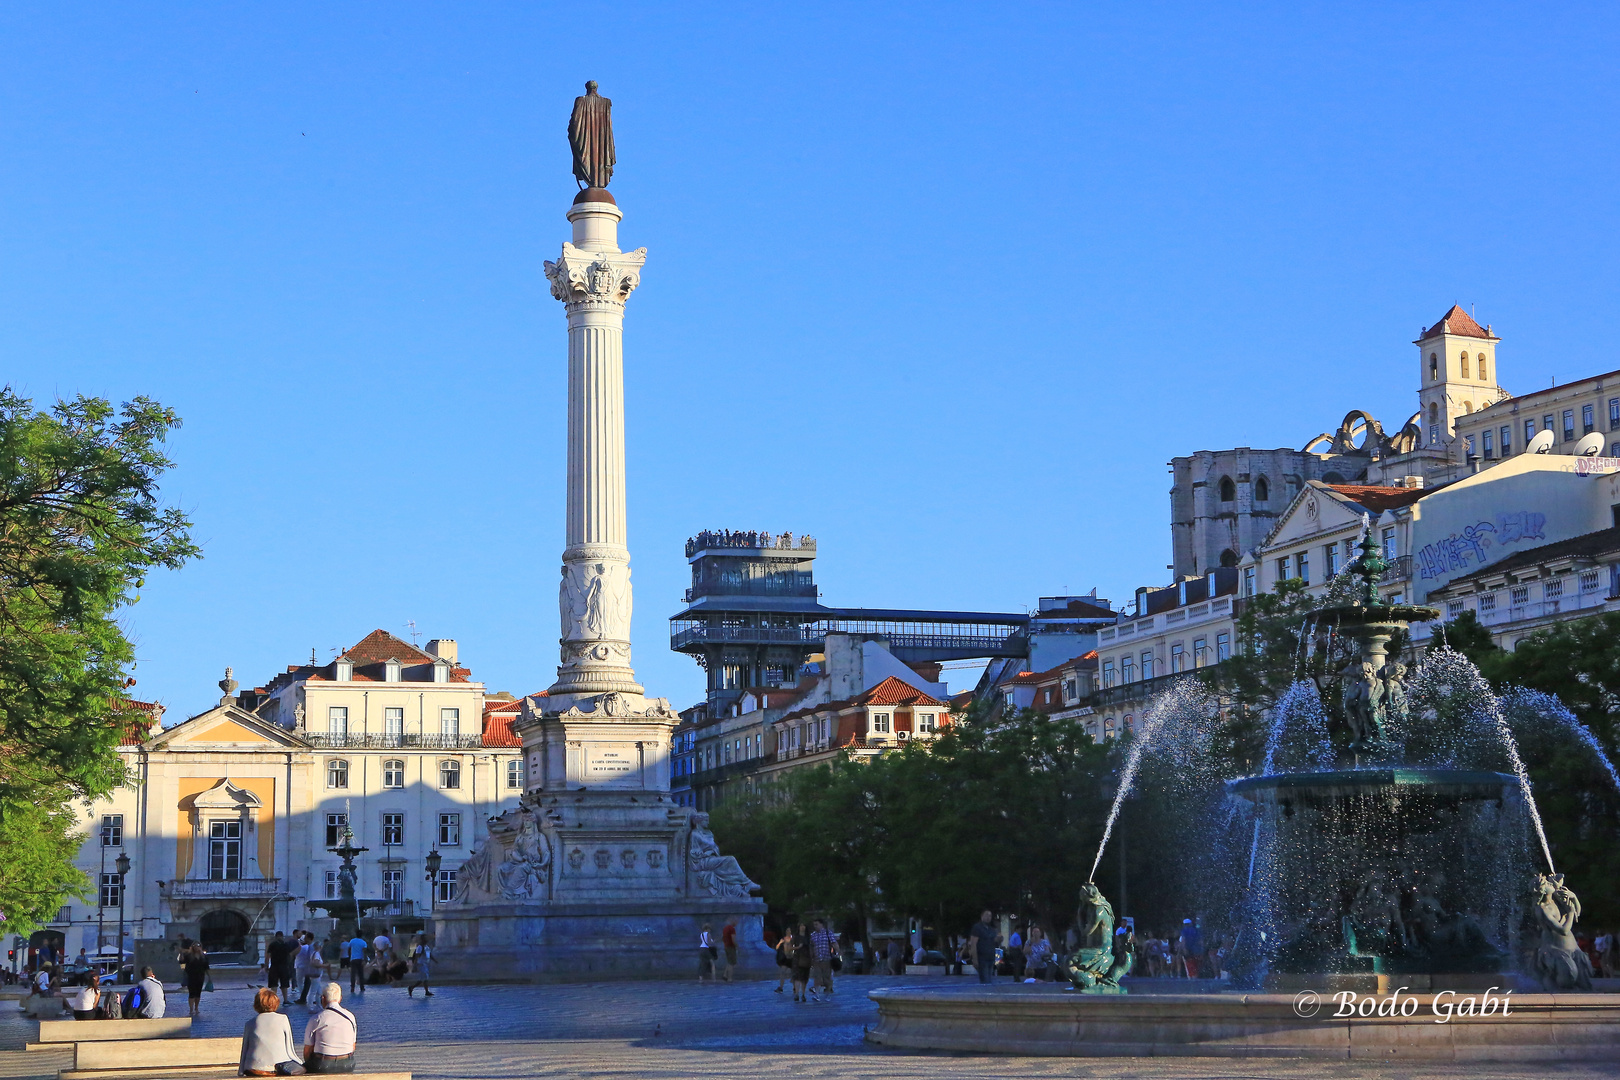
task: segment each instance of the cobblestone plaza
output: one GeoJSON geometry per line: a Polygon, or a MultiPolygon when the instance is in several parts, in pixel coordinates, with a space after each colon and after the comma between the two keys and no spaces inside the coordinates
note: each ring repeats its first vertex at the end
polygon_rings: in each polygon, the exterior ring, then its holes
{"type": "MultiPolygon", "coordinates": [[[[407,998],[403,990],[374,988],[359,999],[344,998],[360,1020],[359,1070],[409,1070],[418,1078],[660,1078],[704,1077],[725,1080],[918,1077],[983,1078],[1019,1077],[1278,1078],[1450,1077],[1489,1080],[1523,1077],[1530,1068],[1507,1065],[1436,1065],[1209,1059],[1091,1059],[904,1054],[876,1049],[863,1042],[863,1029],[878,1019],[867,990],[909,982],[890,978],[848,978],[841,981],[833,1001],[795,1005],[788,994],[773,994],[774,983],[742,982],[715,986],[684,982],[444,987],[432,999],[407,998]]],[[[5,1001],[0,1016],[0,1077],[53,1078],[69,1061],[66,1052],[23,1052],[36,1027],[5,1001]]],[[[206,995],[194,1033],[198,1037],[237,1035],[252,1011],[246,984],[223,985],[218,991],[206,995]]],[[[1620,1076],[1620,1063],[1533,1067],[1537,1076],[1579,1078],[1620,1076]]],[[[287,1012],[300,1037],[310,1014],[296,1005],[287,1012]]],[[[169,993],[170,1015],[185,1015],[184,995],[169,993]]],[[[937,985],[937,979],[908,981],[937,985]]]]}

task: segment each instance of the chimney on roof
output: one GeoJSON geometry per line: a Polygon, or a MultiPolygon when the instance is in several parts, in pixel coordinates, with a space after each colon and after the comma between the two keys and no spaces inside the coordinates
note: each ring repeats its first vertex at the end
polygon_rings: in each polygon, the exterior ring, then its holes
{"type": "Polygon", "coordinates": [[[458,653],[456,639],[433,639],[427,643],[426,652],[433,656],[445,659],[453,666],[458,666],[458,653]]]}

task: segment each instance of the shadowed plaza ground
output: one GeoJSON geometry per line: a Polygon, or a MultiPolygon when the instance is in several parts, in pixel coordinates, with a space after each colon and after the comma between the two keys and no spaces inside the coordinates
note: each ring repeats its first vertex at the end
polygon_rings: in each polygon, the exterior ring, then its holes
{"type": "MultiPolygon", "coordinates": [[[[903,1054],[865,1045],[862,1028],[877,1023],[876,1009],[865,993],[880,986],[939,985],[940,979],[850,978],[841,981],[833,1002],[800,1004],[772,992],[774,981],[699,986],[695,981],[535,986],[446,987],[431,999],[407,998],[403,990],[373,989],[352,1005],[361,1025],[360,1069],[409,1069],[419,1078],[674,1078],[695,1077],[746,1080],[917,1077],[1272,1077],[1289,1080],[1311,1077],[1444,1077],[1516,1080],[1527,1070],[1509,1065],[1384,1066],[1346,1062],[1033,1058],[903,1054]]],[[[0,1077],[53,1078],[69,1057],[61,1052],[26,1053],[20,1048],[36,1029],[8,1000],[0,1004],[0,1077]]],[[[251,990],[239,983],[205,995],[203,1016],[193,1029],[198,1037],[238,1035],[251,1011],[251,990]]],[[[1620,1076],[1620,1062],[1609,1065],[1534,1066],[1539,1076],[1579,1078],[1620,1076]]],[[[287,1012],[299,1037],[310,1014],[297,1006],[287,1012]]],[[[169,995],[171,1015],[185,1015],[184,995],[169,995]]]]}

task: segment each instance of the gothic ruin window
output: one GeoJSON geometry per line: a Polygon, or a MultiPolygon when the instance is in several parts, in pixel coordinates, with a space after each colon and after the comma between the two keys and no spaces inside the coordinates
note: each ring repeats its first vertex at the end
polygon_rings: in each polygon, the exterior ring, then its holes
{"type": "Polygon", "coordinates": [[[1219,487],[1219,497],[1222,503],[1234,501],[1236,493],[1235,484],[1233,480],[1229,477],[1223,477],[1220,482],[1219,487]]]}
{"type": "Polygon", "coordinates": [[[1469,356],[1467,352],[1463,351],[1460,356],[1461,370],[1461,378],[1469,378],[1469,356]]]}
{"type": "Polygon", "coordinates": [[[1254,498],[1256,502],[1263,503],[1269,501],[1269,485],[1266,478],[1262,476],[1255,482],[1254,489],[1254,498]]]}
{"type": "Polygon", "coordinates": [[[1219,559],[1220,566],[1224,568],[1236,567],[1238,563],[1239,559],[1237,552],[1229,548],[1221,552],[1219,559]]]}

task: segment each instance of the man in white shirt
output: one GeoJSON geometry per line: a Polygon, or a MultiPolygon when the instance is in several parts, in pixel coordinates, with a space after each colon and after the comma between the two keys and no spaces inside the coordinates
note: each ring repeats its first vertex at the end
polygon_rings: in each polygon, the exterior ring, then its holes
{"type": "Polygon", "coordinates": [[[322,1011],[309,1021],[304,1036],[303,1056],[308,1073],[352,1073],[354,1069],[354,1054],[357,1038],[357,1022],[353,1014],[341,1007],[341,987],[336,983],[327,983],[322,987],[321,996],[322,1011]]]}
{"type": "Polygon", "coordinates": [[[392,985],[394,981],[390,970],[393,964],[392,947],[392,940],[384,934],[380,934],[373,940],[374,960],[382,976],[384,982],[388,985],[392,985]]]}

